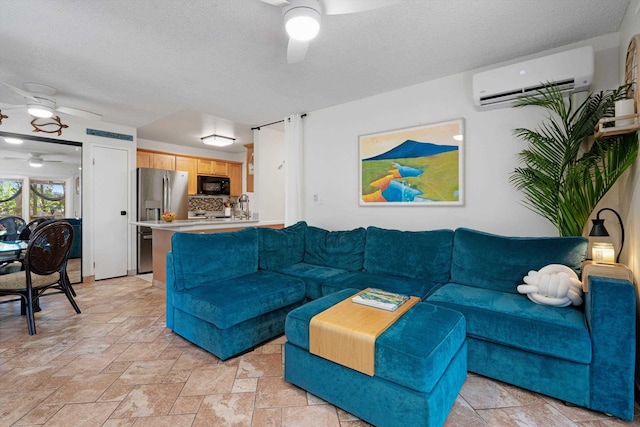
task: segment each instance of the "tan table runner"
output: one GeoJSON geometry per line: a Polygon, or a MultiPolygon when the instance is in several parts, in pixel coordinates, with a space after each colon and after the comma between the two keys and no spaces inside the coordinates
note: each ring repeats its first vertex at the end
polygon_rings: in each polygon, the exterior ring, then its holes
{"type": "Polygon", "coordinates": [[[419,302],[420,298],[413,296],[394,311],[389,311],[352,302],[351,297],[318,314],[311,319],[309,330],[310,349],[311,353],[372,376],[374,375],[375,355],[375,340],[380,335],[415,304],[419,302]]]}

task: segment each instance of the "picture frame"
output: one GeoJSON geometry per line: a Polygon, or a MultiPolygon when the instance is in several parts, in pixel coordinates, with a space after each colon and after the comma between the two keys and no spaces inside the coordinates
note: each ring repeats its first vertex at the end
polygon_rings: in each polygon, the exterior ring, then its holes
{"type": "Polygon", "coordinates": [[[359,206],[464,206],[464,118],[447,121],[359,136],[359,206]]]}

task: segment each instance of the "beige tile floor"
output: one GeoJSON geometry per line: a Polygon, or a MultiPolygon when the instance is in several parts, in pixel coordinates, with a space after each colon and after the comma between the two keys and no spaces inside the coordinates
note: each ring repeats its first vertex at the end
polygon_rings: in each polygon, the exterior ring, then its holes
{"type": "MultiPolygon", "coordinates": [[[[225,362],[187,342],[165,328],[164,292],[136,276],[75,285],[82,314],[77,316],[62,294],[47,296],[41,302],[42,312],[36,314],[37,336],[27,335],[26,320],[20,316],[18,303],[0,304],[0,426],[172,426],[283,426],[362,427],[368,424],[283,380],[282,349],[284,338],[280,337],[248,353],[225,362]]],[[[558,401],[505,384],[470,374],[448,418],[446,426],[640,426],[640,417],[629,423],[581,408],[566,406],[558,401]]]]}

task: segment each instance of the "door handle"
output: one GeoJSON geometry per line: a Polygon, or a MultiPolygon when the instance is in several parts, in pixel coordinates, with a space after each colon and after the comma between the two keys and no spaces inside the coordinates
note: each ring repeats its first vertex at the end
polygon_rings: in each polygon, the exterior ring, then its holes
{"type": "Polygon", "coordinates": [[[124,216],[127,215],[127,212],[123,210],[121,212],[120,210],[120,215],[124,216]]]}

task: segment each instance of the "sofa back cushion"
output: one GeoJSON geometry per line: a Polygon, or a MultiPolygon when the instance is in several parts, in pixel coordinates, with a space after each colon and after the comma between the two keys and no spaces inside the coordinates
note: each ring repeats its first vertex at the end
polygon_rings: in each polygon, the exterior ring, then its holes
{"type": "Polygon", "coordinates": [[[256,228],[247,228],[233,232],[222,232],[202,234],[194,233],[173,233],[172,238],[172,253],[175,275],[175,287],[179,290],[190,289],[206,285],[209,283],[221,280],[231,279],[258,271],[258,234],[256,228]]]}
{"type": "Polygon", "coordinates": [[[364,269],[370,273],[391,275],[417,279],[427,279],[439,283],[446,283],[449,279],[454,234],[452,230],[414,231],[402,231],[378,228],[371,226],[367,228],[367,236],[365,250],[364,269]]]}
{"type": "Polygon", "coordinates": [[[274,270],[294,264],[302,262],[304,258],[305,244],[305,233],[307,226],[306,222],[302,221],[290,226],[282,229],[258,228],[259,246],[259,268],[269,270],[274,270]]]}
{"type": "Polygon", "coordinates": [[[330,231],[308,225],[306,230],[305,239],[305,247],[304,262],[311,264],[351,271],[361,270],[363,266],[364,251],[366,235],[366,230],[362,228],[346,231],[330,231]]]}
{"type": "Polygon", "coordinates": [[[582,237],[509,237],[496,235],[468,229],[460,228],[455,231],[452,263],[451,270],[451,281],[456,283],[505,292],[517,293],[517,285],[523,284],[523,277],[527,275],[530,270],[537,270],[549,264],[562,264],[568,266],[580,275],[582,262],[585,260],[588,240],[582,237]]]}

